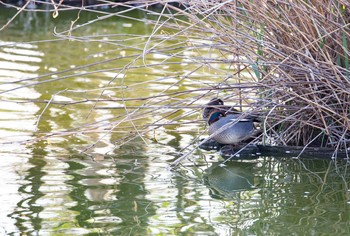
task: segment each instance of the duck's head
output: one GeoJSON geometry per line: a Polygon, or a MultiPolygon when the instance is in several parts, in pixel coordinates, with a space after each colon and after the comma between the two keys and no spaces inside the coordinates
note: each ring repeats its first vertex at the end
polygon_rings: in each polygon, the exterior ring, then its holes
{"type": "Polygon", "coordinates": [[[220,119],[220,118],[224,116],[224,113],[218,110],[214,110],[214,111],[210,113],[208,120],[208,124],[210,125],[214,123],[220,119]]]}
{"type": "Polygon", "coordinates": [[[217,106],[221,106],[225,103],[220,99],[216,98],[211,99],[207,104],[206,104],[204,109],[203,110],[202,114],[203,118],[208,118],[212,112],[216,107],[217,106]]]}
{"type": "Polygon", "coordinates": [[[211,99],[209,103],[207,103],[208,106],[213,105],[224,105],[224,103],[221,99],[217,98],[212,98],[214,99],[211,99]]]}

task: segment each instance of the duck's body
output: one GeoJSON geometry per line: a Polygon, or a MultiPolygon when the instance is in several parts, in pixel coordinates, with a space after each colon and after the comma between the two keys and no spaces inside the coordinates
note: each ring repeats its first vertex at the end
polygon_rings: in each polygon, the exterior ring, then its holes
{"type": "Polygon", "coordinates": [[[209,128],[208,132],[214,140],[221,144],[230,144],[235,145],[241,142],[254,138],[261,133],[256,128],[253,122],[260,122],[259,118],[255,116],[243,116],[240,112],[233,108],[228,106],[224,106],[224,102],[220,99],[212,99],[206,106],[203,110],[202,117],[208,120],[209,128]]]}
{"type": "Polygon", "coordinates": [[[240,114],[229,114],[225,116],[219,111],[211,113],[209,121],[212,120],[209,124],[209,132],[208,130],[209,135],[213,135],[212,138],[216,141],[221,144],[230,144],[235,145],[241,142],[251,138],[255,136],[260,131],[257,131],[254,125],[253,120],[248,118],[242,119],[240,114]],[[214,117],[218,117],[217,119],[214,117]]]}

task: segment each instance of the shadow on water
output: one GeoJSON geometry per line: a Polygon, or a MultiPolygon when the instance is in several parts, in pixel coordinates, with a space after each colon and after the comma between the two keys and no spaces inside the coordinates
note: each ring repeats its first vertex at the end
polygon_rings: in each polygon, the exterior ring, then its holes
{"type": "MultiPolygon", "coordinates": [[[[347,235],[349,226],[349,190],[348,192],[349,177],[346,164],[323,160],[297,160],[281,157],[261,157],[257,159],[246,161],[214,162],[208,163],[202,171],[193,164],[171,171],[165,171],[164,161],[155,157],[164,155],[168,150],[157,147],[158,154],[146,155],[147,149],[138,144],[133,150],[130,146],[124,151],[129,154],[118,155],[116,160],[108,158],[98,161],[94,161],[87,159],[51,157],[44,152],[45,146],[38,145],[33,150],[33,157],[28,159],[30,166],[23,176],[24,181],[18,188],[18,192],[22,197],[13,212],[7,216],[15,220],[18,231],[29,234],[90,234],[134,235],[165,234],[185,235],[196,232],[214,233],[222,235],[243,234],[267,235],[271,233],[279,235],[287,231],[299,235],[320,232],[327,234],[347,235]]],[[[178,137],[171,142],[177,142],[182,139],[178,137]]],[[[7,232],[13,236],[16,232],[7,232]]]]}
{"type": "MultiPolygon", "coordinates": [[[[75,159],[69,160],[59,160],[45,156],[41,149],[33,149],[34,156],[28,160],[31,166],[23,177],[26,182],[18,188],[18,193],[24,197],[18,202],[16,207],[9,217],[15,220],[18,231],[28,234],[49,234],[53,232],[67,234],[108,233],[118,235],[143,235],[147,234],[149,218],[155,215],[155,207],[152,201],[146,198],[148,193],[144,184],[147,170],[147,163],[136,164],[136,160],[143,160],[144,156],[118,156],[118,162],[114,164],[110,161],[102,162],[75,159]],[[36,150],[40,150],[38,154],[36,150]]],[[[16,232],[6,232],[12,234],[16,232]]]]}
{"type": "Polygon", "coordinates": [[[18,192],[23,196],[23,199],[18,202],[17,205],[16,211],[8,215],[10,217],[16,220],[15,224],[21,232],[33,233],[40,231],[41,227],[42,220],[40,216],[39,216],[42,211],[44,207],[36,203],[44,194],[40,189],[43,183],[42,179],[46,174],[44,168],[47,164],[44,158],[40,158],[45,155],[42,148],[40,144],[38,144],[37,148],[33,149],[33,157],[29,158],[28,162],[31,166],[27,171],[27,175],[23,176],[25,183],[18,188],[18,192]]]}
{"type": "Polygon", "coordinates": [[[224,220],[230,226],[232,231],[236,233],[265,235],[269,232],[279,233],[292,232],[298,235],[310,235],[314,232],[321,232],[327,234],[336,234],[345,235],[349,234],[349,189],[348,191],[349,180],[348,165],[344,162],[338,162],[316,159],[311,160],[305,159],[295,160],[288,158],[263,157],[255,161],[231,161],[224,164],[220,162],[214,163],[205,170],[203,177],[212,197],[227,201],[226,208],[222,213],[224,220]],[[336,226],[329,221],[336,222],[336,226]]]}
{"type": "Polygon", "coordinates": [[[110,179],[104,179],[99,173],[92,170],[88,170],[85,165],[80,165],[75,162],[70,162],[69,171],[74,178],[67,183],[73,186],[72,192],[68,195],[77,202],[76,206],[69,209],[80,213],[76,218],[78,226],[88,229],[99,229],[96,231],[101,232],[105,229],[109,233],[121,235],[134,234],[140,235],[146,233],[148,218],[155,214],[155,210],[152,201],[146,199],[147,192],[144,185],[145,166],[134,166],[131,162],[120,163],[115,165],[115,170],[110,169],[110,174],[115,173],[118,175],[110,176],[110,179]],[[110,184],[101,184],[101,182],[110,182],[110,184]]]}

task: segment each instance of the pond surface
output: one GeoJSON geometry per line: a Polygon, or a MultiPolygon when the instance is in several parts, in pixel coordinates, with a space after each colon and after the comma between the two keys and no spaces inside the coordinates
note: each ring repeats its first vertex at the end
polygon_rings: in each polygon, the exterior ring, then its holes
{"type": "MultiPolygon", "coordinates": [[[[149,107],[161,104],[176,104],[177,99],[192,99],[197,106],[208,101],[197,102],[199,96],[204,93],[200,89],[211,84],[225,72],[223,64],[212,71],[198,68],[190,59],[196,52],[182,51],[175,40],[164,42],[159,37],[150,43],[146,36],[154,31],[152,24],[142,23],[146,19],[155,19],[141,11],[126,12],[122,18],[117,16],[95,21],[104,14],[96,12],[82,12],[76,24],[90,23],[71,32],[70,40],[54,33],[64,32],[79,15],[74,11],[61,12],[55,20],[50,13],[23,12],[4,30],[0,32],[0,91],[8,91],[0,94],[0,157],[1,189],[0,234],[7,235],[350,235],[350,209],[349,171],[346,163],[338,161],[294,159],[278,156],[262,156],[253,160],[224,162],[217,152],[197,149],[176,168],[170,170],[169,165],[190,147],[194,147],[196,138],[205,128],[198,108],[185,109],[174,114],[161,107],[143,115],[133,116],[132,122],[122,118],[132,116],[137,108],[146,103],[138,98],[154,96],[154,100],[149,99],[149,107]],[[142,59],[137,57],[149,42],[149,46],[172,46],[183,56],[169,57],[170,52],[152,53],[142,59]],[[169,125],[150,132],[134,129],[158,119],[169,125]],[[198,91],[173,97],[163,94],[189,91],[198,91]],[[173,122],[180,116],[179,123],[173,122]]],[[[17,11],[2,7],[0,11],[0,25],[4,25],[17,11]]]]}

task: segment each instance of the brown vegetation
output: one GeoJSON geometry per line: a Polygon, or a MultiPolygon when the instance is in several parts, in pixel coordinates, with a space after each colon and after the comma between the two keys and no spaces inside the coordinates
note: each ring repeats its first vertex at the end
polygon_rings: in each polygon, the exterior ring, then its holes
{"type": "MultiPolygon", "coordinates": [[[[141,137],[165,125],[182,125],[182,118],[199,112],[200,106],[214,97],[219,97],[245,112],[259,114],[263,117],[262,122],[263,140],[264,144],[281,145],[329,147],[344,150],[348,149],[350,142],[350,71],[349,63],[350,37],[350,2],[343,0],[305,1],[301,0],[289,1],[246,0],[228,1],[149,1],[145,0],[120,3],[104,2],[103,6],[117,7],[122,6],[128,9],[119,13],[102,12],[91,7],[80,9],[107,15],[96,20],[102,20],[137,8],[152,16],[146,19],[147,23],[155,26],[148,38],[142,36],[144,43],[136,46],[141,48],[140,54],[130,57],[130,63],[120,69],[120,73],[127,73],[129,69],[153,66],[145,63],[149,55],[159,53],[168,57],[164,62],[172,65],[183,63],[172,59],[187,60],[194,67],[181,77],[173,76],[179,80],[171,85],[160,94],[140,98],[124,97],[112,99],[124,103],[133,102],[134,110],[114,119],[106,125],[97,122],[70,131],[75,132],[93,130],[100,127],[114,129],[122,122],[130,121],[136,131],[116,141],[119,146],[137,137],[141,137]],[[173,88],[188,78],[195,82],[196,70],[204,70],[206,74],[217,77],[213,81],[197,89],[174,92],[173,88]],[[146,124],[136,122],[154,116],[158,117],[146,124]],[[195,52],[192,57],[184,52],[195,52]],[[157,12],[150,8],[158,5],[157,12]],[[166,48],[164,42],[170,42],[166,48]],[[172,4],[177,2],[179,6],[172,4]]],[[[70,29],[56,36],[83,41],[88,38],[73,37],[71,32],[80,27],[73,24],[70,29]]],[[[56,13],[61,9],[69,9],[63,2],[50,10],[56,13]]],[[[103,101],[103,91],[96,101],[103,101]]],[[[108,85],[113,85],[114,77],[108,85]]],[[[138,36],[130,36],[138,40],[138,36]]]]}
{"type": "MultiPolygon", "coordinates": [[[[254,71],[257,80],[251,83],[253,90],[258,98],[254,106],[255,111],[259,110],[264,117],[263,125],[265,140],[274,144],[281,145],[324,146],[343,149],[348,148],[350,143],[350,75],[349,67],[350,11],[350,3],[346,1],[243,1],[211,1],[204,4],[200,1],[191,1],[189,16],[196,24],[186,30],[188,35],[201,34],[211,35],[211,39],[216,50],[221,50],[222,59],[240,68],[248,66],[254,71]],[[234,55],[235,61],[228,59],[234,55]]],[[[242,92],[240,100],[248,100],[249,94],[242,92]]],[[[235,83],[230,83],[234,92],[235,83]]],[[[234,99],[235,95],[225,97],[234,99]]]]}

